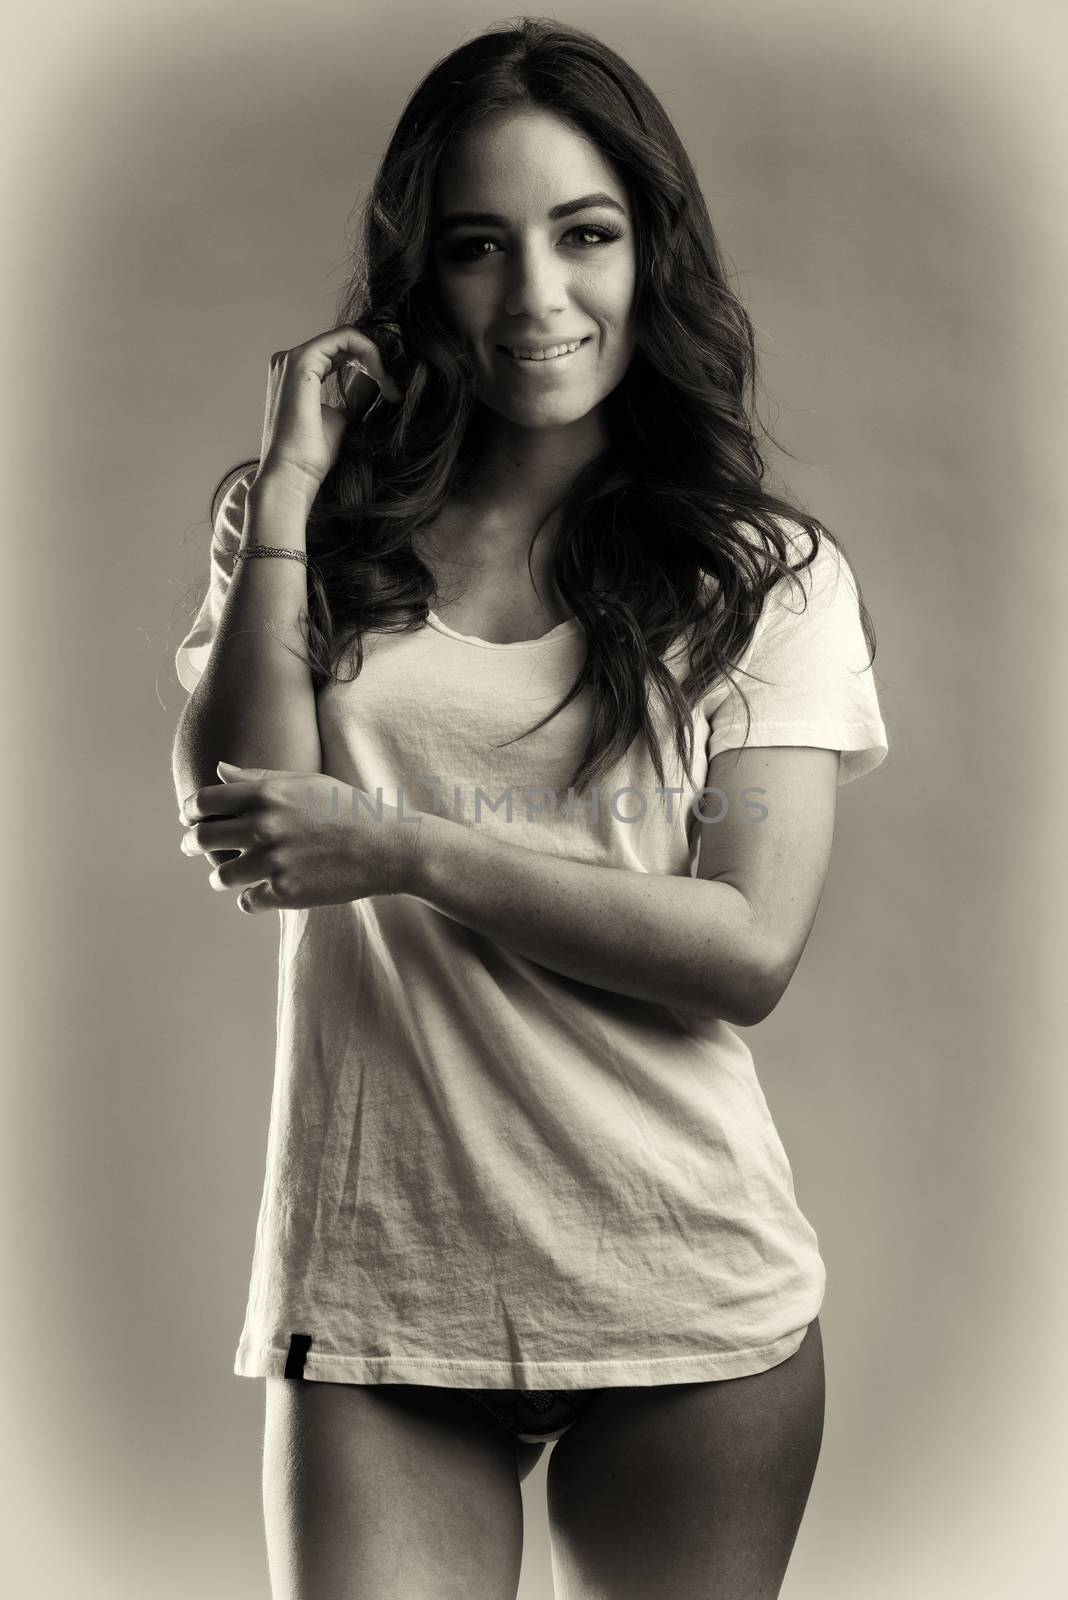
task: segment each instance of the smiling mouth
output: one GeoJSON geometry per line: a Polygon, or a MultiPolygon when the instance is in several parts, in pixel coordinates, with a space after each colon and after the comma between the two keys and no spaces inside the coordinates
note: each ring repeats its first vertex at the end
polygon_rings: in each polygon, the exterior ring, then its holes
{"type": "Polygon", "coordinates": [[[561,341],[557,344],[544,347],[548,354],[517,355],[513,352],[519,347],[497,346],[497,350],[516,366],[533,367],[545,367],[565,364],[578,354],[582,347],[589,342],[591,336],[586,336],[578,341],[561,341]]]}

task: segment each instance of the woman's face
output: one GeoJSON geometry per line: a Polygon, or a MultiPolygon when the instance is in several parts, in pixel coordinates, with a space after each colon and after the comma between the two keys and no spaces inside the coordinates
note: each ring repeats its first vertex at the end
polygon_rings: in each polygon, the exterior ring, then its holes
{"type": "Polygon", "coordinates": [[[636,281],[634,228],[625,190],[596,147],[550,111],[525,110],[496,116],[459,138],[440,169],[435,222],[434,273],[439,299],[453,327],[466,342],[476,370],[479,399],[512,422],[530,428],[565,425],[585,417],[616,388],[629,366],[634,348],[633,315],[636,281]],[[515,358],[511,350],[537,351],[582,341],[575,353],[532,359],[515,358]]]}

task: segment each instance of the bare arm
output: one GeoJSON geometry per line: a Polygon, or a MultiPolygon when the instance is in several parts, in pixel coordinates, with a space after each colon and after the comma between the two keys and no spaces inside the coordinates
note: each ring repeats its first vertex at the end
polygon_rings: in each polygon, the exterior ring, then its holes
{"type": "Polygon", "coordinates": [[[697,876],[662,876],[571,861],[505,842],[437,815],[424,816],[407,864],[405,888],[443,914],[558,973],[624,995],[750,1027],[770,1014],[788,985],[814,923],[830,859],[836,808],[839,753],[829,748],[790,746],[724,751],[711,760],[707,782],[727,800],[725,817],[703,824],[697,876]],[[746,820],[746,796],[754,791],[765,797],[763,819],[746,820]]]}
{"type": "MultiPolygon", "coordinates": [[[[322,759],[311,672],[301,659],[285,648],[282,641],[303,652],[304,644],[297,622],[307,603],[307,570],[302,562],[281,557],[265,557],[236,561],[207,666],[181,713],[173,746],[172,771],[178,805],[191,791],[219,782],[215,764],[221,759],[241,766],[320,772],[322,759]]],[[[260,543],[305,551],[310,495],[293,481],[261,473],[250,489],[246,503],[241,549],[260,543]]],[[[233,852],[220,852],[213,861],[228,860],[233,852]]]]}
{"type": "MultiPolygon", "coordinates": [[[[217,763],[222,759],[240,767],[320,773],[322,757],[312,673],[302,659],[304,644],[298,621],[307,607],[307,568],[302,561],[275,556],[236,561],[205,669],[179,719],[171,757],[177,805],[196,790],[218,784],[217,763]]],[[[341,325],[270,357],[259,471],[246,497],[241,551],[260,544],[306,552],[307,521],[318,490],[336,460],[350,418],[364,415],[379,392],[396,402],[403,396],[372,338],[352,325],[341,325]],[[323,384],[328,376],[356,367],[358,375],[343,388],[344,408],[323,404],[323,384]]],[[[211,853],[215,866],[237,852],[211,853]]]]}
{"type": "Polygon", "coordinates": [[[566,977],[633,998],[749,1026],[764,1014],[763,996],[769,985],[773,953],[742,894],[729,885],[682,877],[649,875],[547,855],[485,835],[444,818],[428,815],[421,822],[422,845],[411,891],[445,915],[566,977]]]}

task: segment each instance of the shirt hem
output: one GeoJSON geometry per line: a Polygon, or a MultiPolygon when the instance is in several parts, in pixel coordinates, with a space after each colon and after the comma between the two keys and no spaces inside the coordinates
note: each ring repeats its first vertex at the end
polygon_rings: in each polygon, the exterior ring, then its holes
{"type": "MultiPolygon", "coordinates": [[[[403,1355],[363,1356],[307,1351],[302,1374],[304,1380],[361,1384],[411,1384],[434,1387],[565,1390],[604,1387],[648,1386],[717,1380],[752,1375],[778,1365],[795,1353],[805,1338],[810,1322],[769,1343],[725,1352],[621,1360],[508,1362],[491,1360],[457,1360],[403,1355]]],[[[289,1347],[240,1344],[233,1368],[235,1375],[252,1378],[283,1377],[289,1347]]]]}

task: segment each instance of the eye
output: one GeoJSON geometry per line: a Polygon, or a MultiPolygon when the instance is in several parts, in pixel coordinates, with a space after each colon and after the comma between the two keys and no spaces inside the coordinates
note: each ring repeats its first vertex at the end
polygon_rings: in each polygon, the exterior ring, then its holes
{"type": "MultiPolygon", "coordinates": [[[[496,244],[494,240],[472,236],[443,251],[446,259],[461,261],[471,261],[490,258],[486,253],[476,248],[488,244],[496,244]]],[[[622,238],[622,231],[613,227],[598,225],[582,225],[571,229],[565,237],[575,234],[593,236],[593,242],[580,245],[580,249],[594,249],[622,238]]]]}

